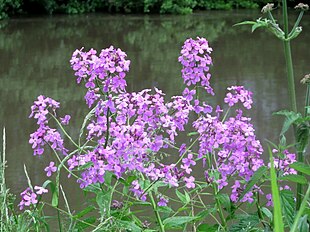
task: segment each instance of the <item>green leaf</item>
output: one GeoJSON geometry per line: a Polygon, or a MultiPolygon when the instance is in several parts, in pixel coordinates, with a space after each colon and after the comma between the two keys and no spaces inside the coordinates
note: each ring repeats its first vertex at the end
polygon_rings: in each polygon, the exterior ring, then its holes
{"type": "Polygon", "coordinates": [[[291,174],[283,176],[280,178],[278,179],[281,180],[289,181],[301,184],[306,184],[308,183],[307,179],[303,176],[294,174],[291,174]]]}
{"type": "Polygon", "coordinates": [[[193,136],[199,134],[198,132],[190,132],[186,135],[189,136],[193,136]]]}
{"type": "Polygon", "coordinates": [[[298,231],[301,232],[309,232],[309,225],[307,221],[307,215],[303,215],[305,216],[301,217],[298,223],[298,231]]]}
{"type": "Polygon", "coordinates": [[[90,226],[90,224],[94,224],[96,221],[96,217],[92,216],[88,218],[86,218],[86,219],[82,221],[78,221],[76,225],[76,227],[78,227],[81,231],[82,229],[82,231],[90,226]]]}
{"type": "Polygon", "coordinates": [[[83,134],[84,129],[87,123],[94,114],[95,111],[97,107],[96,105],[86,116],[83,122],[81,129],[80,128],[80,133],[79,138],[81,138],[83,134]]]}
{"type": "Polygon", "coordinates": [[[297,145],[298,151],[303,152],[304,152],[309,143],[310,132],[310,128],[308,123],[304,122],[305,123],[300,123],[297,127],[296,135],[297,145]]]}
{"type": "Polygon", "coordinates": [[[257,215],[258,214],[242,214],[236,216],[236,219],[240,219],[232,225],[231,226],[228,231],[231,232],[254,232],[259,231],[261,230],[254,229],[259,223],[260,221],[257,215]]]}
{"type": "Polygon", "coordinates": [[[258,23],[254,21],[244,21],[233,25],[234,26],[248,25],[252,25],[258,23]]]}
{"type": "MultiPolygon", "coordinates": [[[[309,183],[308,188],[301,203],[300,207],[296,216],[295,217],[293,225],[291,228],[290,232],[294,232],[297,231],[298,225],[299,227],[300,220],[302,216],[307,208],[308,203],[309,205],[310,188],[310,184],[309,183]]],[[[308,214],[304,215],[307,216],[308,216],[308,214]]]]}
{"type": "Polygon", "coordinates": [[[116,220],[115,222],[120,228],[134,232],[139,232],[143,230],[133,222],[131,221],[116,220]]]}
{"type": "Polygon", "coordinates": [[[218,227],[220,226],[216,225],[211,225],[207,224],[203,223],[205,224],[200,224],[197,228],[197,232],[214,232],[218,231],[218,227]]]}
{"type": "Polygon", "coordinates": [[[270,164],[271,162],[270,169],[271,184],[272,192],[272,197],[274,208],[274,216],[273,214],[274,222],[274,231],[277,232],[284,232],[284,226],[282,216],[281,206],[280,197],[277,181],[276,172],[274,166],[274,161],[272,155],[272,151],[271,153],[270,147],[268,147],[270,159],[270,164]]]}
{"type": "Polygon", "coordinates": [[[246,194],[252,189],[255,184],[257,184],[258,180],[259,182],[263,176],[266,172],[268,168],[265,166],[261,166],[252,176],[250,180],[246,186],[246,187],[242,193],[239,197],[239,200],[243,200],[242,199],[245,195],[246,194]]]}
{"type": "Polygon", "coordinates": [[[261,210],[265,216],[266,215],[269,219],[271,222],[273,218],[272,212],[268,209],[269,208],[264,207],[262,207],[261,210]]]}
{"type": "Polygon", "coordinates": [[[286,117],[281,131],[280,135],[284,135],[292,124],[302,117],[300,113],[297,113],[292,111],[282,110],[284,111],[279,111],[272,114],[275,115],[282,115],[286,117]]]}
{"type": "Polygon", "coordinates": [[[281,190],[280,192],[280,196],[282,208],[283,215],[289,227],[293,227],[292,226],[294,220],[295,212],[295,204],[294,195],[292,191],[286,190],[281,190]]]}
{"type": "Polygon", "coordinates": [[[209,214],[216,212],[216,208],[211,208],[204,210],[199,212],[199,214],[198,212],[196,216],[198,219],[202,219],[206,218],[209,214]]]}
{"type": "Polygon", "coordinates": [[[182,224],[183,225],[192,221],[196,219],[196,217],[188,216],[178,216],[174,217],[170,217],[164,220],[163,222],[165,229],[182,228],[182,224]]]}
{"type": "Polygon", "coordinates": [[[220,202],[223,207],[227,212],[231,212],[232,206],[229,196],[226,194],[220,194],[216,195],[216,197],[220,202]]]}
{"type": "Polygon", "coordinates": [[[89,206],[87,207],[81,211],[77,213],[77,214],[72,217],[76,219],[79,218],[80,218],[84,216],[95,209],[95,207],[93,206],[89,206]]]}
{"type": "Polygon", "coordinates": [[[96,201],[99,207],[101,216],[106,215],[104,216],[109,217],[110,213],[110,209],[111,195],[111,190],[109,190],[105,192],[99,192],[96,197],[96,201]]]}
{"type": "Polygon", "coordinates": [[[187,198],[185,194],[182,194],[181,191],[180,193],[178,189],[176,189],[176,194],[177,196],[183,204],[188,204],[190,200],[190,199],[187,198]]]}
{"type": "Polygon", "coordinates": [[[307,175],[310,175],[310,166],[304,163],[300,162],[295,162],[289,165],[289,166],[297,171],[307,175]]]}

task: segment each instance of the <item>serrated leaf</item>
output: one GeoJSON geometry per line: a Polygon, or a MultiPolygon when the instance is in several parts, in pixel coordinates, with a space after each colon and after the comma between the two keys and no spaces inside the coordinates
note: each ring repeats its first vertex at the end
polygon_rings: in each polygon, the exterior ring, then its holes
{"type": "Polygon", "coordinates": [[[295,202],[293,192],[288,190],[281,190],[280,192],[280,196],[282,208],[283,215],[289,227],[291,227],[294,221],[295,211],[295,202]]]}
{"type": "Polygon", "coordinates": [[[252,189],[255,184],[257,184],[258,181],[261,180],[262,176],[266,173],[267,169],[267,167],[265,166],[261,166],[252,176],[250,180],[246,186],[244,190],[239,197],[239,200],[243,200],[241,199],[252,189]]]}
{"type": "Polygon", "coordinates": [[[182,228],[182,224],[183,225],[192,221],[196,219],[196,217],[188,216],[178,216],[174,217],[170,217],[164,220],[163,222],[165,229],[182,228]]]}
{"type": "Polygon", "coordinates": [[[291,174],[283,176],[280,178],[278,179],[281,180],[289,181],[301,184],[306,184],[308,183],[307,179],[303,176],[294,174],[291,174]]]}
{"type": "Polygon", "coordinates": [[[284,111],[279,111],[272,114],[275,115],[281,115],[285,116],[285,121],[284,121],[280,135],[284,135],[288,129],[289,129],[292,124],[302,117],[300,113],[297,113],[292,111],[282,110],[284,111]]]}
{"type": "Polygon", "coordinates": [[[295,162],[289,165],[289,166],[299,172],[303,173],[307,175],[310,175],[310,166],[304,163],[300,162],[295,162]]]}

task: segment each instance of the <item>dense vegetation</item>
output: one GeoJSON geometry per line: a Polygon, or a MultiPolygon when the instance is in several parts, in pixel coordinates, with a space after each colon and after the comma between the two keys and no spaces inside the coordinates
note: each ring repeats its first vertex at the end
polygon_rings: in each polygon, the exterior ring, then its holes
{"type": "MultiPolygon", "coordinates": [[[[99,11],[115,13],[113,12],[128,13],[162,13],[185,14],[191,13],[194,10],[219,9],[224,10],[235,8],[257,8],[262,6],[268,2],[268,0],[108,0],[32,0],[0,0],[0,19],[15,15],[30,14],[36,13],[37,14],[47,14],[60,13],[75,14],[99,11]]],[[[291,0],[290,3],[294,5],[299,1],[291,0]]]]}

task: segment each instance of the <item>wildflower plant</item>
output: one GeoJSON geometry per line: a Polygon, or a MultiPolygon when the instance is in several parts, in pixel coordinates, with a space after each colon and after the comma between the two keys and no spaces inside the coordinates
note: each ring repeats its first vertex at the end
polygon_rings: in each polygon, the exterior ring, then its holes
{"type": "MultiPolygon", "coordinates": [[[[205,101],[200,100],[201,95],[215,95],[211,82],[212,49],[206,38],[187,39],[182,48],[179,60],[182,66],[182,77],[186,86],[182,94],[167,100],[164,93],[158,88],[141,90],[140,92],[127,92],[125,77],[131,65],[125,52],[112,46],[99,52],[93,49],[85,52],[83,48],[74,52],[70,61],[77,83],[86,88],[85,101],[90,111],[85,118],[78,137],[75,141],[64,129],[70,124],[70,115],[60,116],[57,111],[60,107],[60,103],[48,97],[39,96],[31,108],[30,117],[37,121],[38,128],[30,137],[29,142],[37,156],[45,155],[46,149],[52,149],[58,163],[52,161],[44,170],[51,179],[42,186],[29,187],[21,195],[20,208],[36,207],[38,203],[37,197],[47,192],[46,186],[51,186],[52,204],[59,212],[60,180],[61,169],[66,169],[70,178],[74,178],[84,192],[94,192],[96,205],[74,215],[67,205],[67,214],[71,221],[70,230],[75,226],[83,228],[89,227],[95,231],[116,231],[125,228],[134,231],[141,231],[147,228],[151,231],[177,229],[205,231],[232,231],[247,220],[250,227],[256,227],[258,231],[273,228],[272,219],[268,218],[270,211],[267,207],[272,205],[270,191],[263,186],[268,182],[269,176],[267,171],[270,166],[262,160],[263,148],[255,134],[255,130],[250,118],[246,116],[246,111],[252,108],[253,94],[243,86],[232,86],[227,88],[228,91],[223,101],[226,105],[223,110],[219,105],[211,106],[205,101]],[[140,205],[142,211],[152,209],[156,220],[149,216],[146,221],[132,210],[136,205],[140,205]],[[191,126],[188,143],[178,144],[177,136],[185,131],[186,126],[191,126]],[[257,207],[254,215],[243,215],[240,207],[245,203],[257,207]],[[79,218],[96,209],[99,217],[90,221],[79,218]],[[57,121],[57,128],[50,127],[50,120],[57,121]],[[72,145],[66,147],[65,136],[72,145]],[[198,168],[204,174],[202,178],[197,172],[198,168]],[[205,199],[209,195],[213,196],[212,201],[205,199]],[[216,223],[211,226],[209,217],[216,223]]],[[[296,178],[296,171],[289,166],[295,162],[295,155],[290,153],[282,147],[277,147],[274,153],[278,154],[273,167],[283,179],[283,189],[287,189],[285,181],[296,178]]]]}

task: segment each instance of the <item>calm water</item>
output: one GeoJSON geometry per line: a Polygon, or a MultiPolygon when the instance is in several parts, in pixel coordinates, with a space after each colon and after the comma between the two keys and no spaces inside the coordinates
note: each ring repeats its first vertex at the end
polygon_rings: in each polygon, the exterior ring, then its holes
{"type": "MultiPolygon", "coordinates": [[[[62,105],[62,113],[73,113],[69,132],[76,135],[81,123],[81,119],[87,112],[83,98],[85,89],[77,86],[69,62],[72,52],[80,47],[100,49],[113,45],[127,52],[129,58],[132,62],[131,71],[127,78],[129,91],[135,91],[155,86],[165,91],[168,96],[179,94],[183,87],[180,77],[180,67],[177,60],[183,41],[189,37],[203,36],[208,39],[214,50],[213,55],[212,82],[217,96],[208,99],[209,103],[222,105],[226,87],[232,85],[244,85],[254,93],[255,105],[249,113],[257,130],[257,135],[265,145],[265,138],[276,142],[281,125],[281,119],[271,116],[272,112],[288,107],[288,97],[286,85],[284,60],[281,43],[270,35],[258,31],[251,35],[249,27],[231,27],[236,23],[244,20],[255,19],[261,14],[257,11],[235,11],[221,12],[213,11],[184,16],[144,16],[102,15],[41,17],[22,19],[13,19],[1,22],[0,37],[0,106],[0,127],[6,126],[7,136],[7,155],[8,165],[6,176],[8,186],[15,194],[21,191],[28,185],[22,168],[25,163],[34,186],[42,184],[45,179],[43,168],[47,166],[52,155],[47,153],[40,158],[32,156],[32,151],[28,142],[29,136],[35,129],[34,121],[28,119],[31,104],[38,95],[42,94],[60,101],[62,105]]],[[[310,14],[304,17],[303,25],[304,31],[292,44],[296,73],[296,85],[299,104],[302,107],[305,89],[298,81],[307,73],[310,73],[310,55],[309,51],[310,31],[310,14]]],[[[65,189],[73,207],[79,207],[80,195],[76,194],[78,187],[73,181],[66,181],[65,189]]]]}

